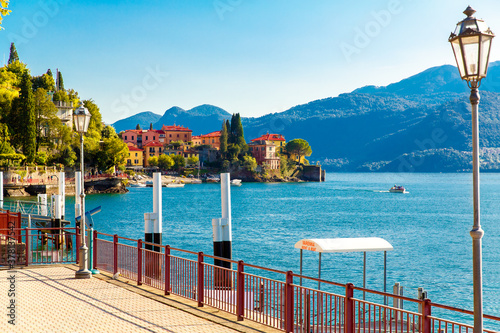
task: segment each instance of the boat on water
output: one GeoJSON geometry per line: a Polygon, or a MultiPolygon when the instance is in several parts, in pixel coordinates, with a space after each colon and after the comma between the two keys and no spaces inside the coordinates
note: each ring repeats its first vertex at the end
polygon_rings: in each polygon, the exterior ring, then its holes
{"type": "Polygon", "coordinates": [[[389,192],[394,193],[408,193],[408,191],[402,186],[398,185],[394,185],[389,191],[389,192]]]}
{"type": "Polygon", "coordinates": [[[185,184],[183,183],[169,183],[164,187],[171,188],[179,188],[184,187],[185,184]]]}
{"type": "Polygon", "coordinates": [[[236,186],[241,186],[242,184],[242,183],[241,179],[233,179],[230,181],[231,185],[236,186]]]}
{"type": "Polygon", "coordinates": [[[130,183],[130,187],[135,187],[139,188],[146,187],[146,184],[144,183],[130,183]]]}

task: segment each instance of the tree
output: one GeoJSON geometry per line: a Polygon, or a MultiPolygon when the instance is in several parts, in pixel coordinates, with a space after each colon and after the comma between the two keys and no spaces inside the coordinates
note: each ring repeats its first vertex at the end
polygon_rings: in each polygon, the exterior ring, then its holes
{"type": "Polygon", "coordinates": [[[17,113],[21,115],[21,129],[20,133],[22,136],[22,150],[27,159],[28,164],[34,161],[36,150],[36,121],[35,100],[32,89],[31,78],[28,72],[25,72],[22,79],[20,89],[19,103],[17,105],[17,113]]]}
{"type": "Polygon", "coordinates": [[[2,30],[1,24],[3,19],[3,16],[9,15],[9,14],[11,11],[6,8],[8,8],[9,0],[0,0],[0,30],[2,30]]]}
{"type": "Polygon", "coordinates": [[[172,160],[173,158],[174,164],[174,169],[179,170],[182,168],[184,168],[186,164],[186,161],[183,155],[171,155],[172,160]]]}
{"type": "Polygon", "coordinates": [[[152,130],[153,130],[153,125],[151,122],[150,125],[149,129],[152,130]]]}
{"type": "Polygon", "coordinates": [[[223,120],[222,125],[220,139],[220,151],[221,157],[222,159],[226,158],[227,153],[228,139],[228,133],[225,120],[224,122],[223,120]]]}
{"type": "Polygon", "coordinates": [[[64,88],[64,83],[63,79],[62,74],[59,70],[57,73],[58,73],[57,80],[57,90],[62,91],[66,90],[64,88]]]}
{"type": "Polygon", "coordinates": [[[10,49],[10,53],[9,57],[8,64],[11,64],[15,62],[19,62],[19,57],[14,43],[11,43],[10,49]]]}
{"type": "Polygon", "coordinates": [[[171,156],[163,154],[158,157],[158,167],[161,169],[166,170],[171,169],[174,165],[175,163],[171,156]]]}
{"type": "Polygon", "coordinates": [[[151,166],[158,166],[158,157],[154,156],[152,158],[151,156],[148,160],[148,164],[151,166]]]}
{"type": "Polygon", "coordinates": [[[199,158],[196,156],[192,156],[187,159],[187,164],[191,166],[197,166],[199,161],[199,158]]]}
{"type": "Polygon", "coordinates": [[[141,128],[140,124],[137,124],[136,126],[136,130],[141,130],[141,128]]]}
{"type": "Polygon", "coordinates": [[[241,150],[240,146],[232,143],[233,144],[229,144],[227,149],[228,157],[229,159],[234,160],[232,159],[237,159],[239,154],[241,150]]]}
{"type": "Polygon", "coordinates": [[[32,88],[35,92],[38,88],[42,88],[48,91],[55,91],[55,84],[54,80],[52,76],[48,74],[44,74],[40,76],[36,76],[32,78],[32,88]]]}
{"type": "Polygon", "coordinates": [[[307,141],[303,139],[295,139],[288,142],[285,147],[286,151],[290,154],[292,154],[296,156],[299,164],[300,162],[301,164],[301,158],[304,156],[310,156],[312,153],[311,147],[307,141]]]}
{"type": "Polygon", "coordinates": [[[117,138],[119,137],[116,133],[115,129],[111,126],[110,125],[106,125],[103,129],[101,135],[102,138],[117,138]]]}
{"type": "Polygon", "coordinates": [[[40,145],[44,143],[51,146],[55,140],[59,138],[60,127],[63,126],[60,120],[57,116],[57,109],[44,88],[38,88],[34,94],[35,100],[36,124],[36,151],[38,151],[40,145]]]}
{"type": "Polygon", "coordinates": [[[243,167],[249,171],[255,171],[255,170],[257,167],[257,162],[255,158],[251,156],[247,155],[246,154],[243,158],[243,167]]]}
{"type": "Polygon", "coordinates": [[[97,155],[97,165],[100,170],[107,170],[113,167],[119,166],[125,164],[126,158],[128,157],[129,151],[128,146],[121,140],[117,136],[109,138],[105,138],[102,140],[101,147],[97,155]]]}

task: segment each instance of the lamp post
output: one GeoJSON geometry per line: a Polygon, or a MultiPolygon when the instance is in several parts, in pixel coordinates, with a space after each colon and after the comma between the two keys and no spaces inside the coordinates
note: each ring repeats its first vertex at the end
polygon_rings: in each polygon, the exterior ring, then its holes
{"type": "Polygon", "coordinates": [[[484,234],[480,224],[479,172],[480,171],[479,146],[478,104],[480,99],[478,91],[482,78],[486,77],[492,40],[494,35],[485,22],[472,16],[476,11],[469,6],[463,13],[468,16],[462,21],[457,24],[455,32],[450,35],[449,40],[452,46],[461,78],[466,81],[471,91],[470,99],[472,112],[472,137],[473,159],[473,207],[474,213],[472,230],[470,232],[473,242],[473,280],[474,302],[474,333],[483,333],[483,327],[482,278],[482,250],[481,239],[484,234]]]}
{"type": "Polygon", "coordinates": [[[75,278],[82,279],[92,278],[92,274],[88,269],[88,249],[86,245],[85,234],[85,201],[84,178],[84,144],[83,146],[84,134],[87,132],[91,116],[87,108],[83,107],[83,103],[74,111],[74,122],[76,130],[80,134],[81,148],[80,154],[81,166],[81,176],[80,213],[80,223],[81,245],[79,249],[79,269],[75,274],[75,278]]]}

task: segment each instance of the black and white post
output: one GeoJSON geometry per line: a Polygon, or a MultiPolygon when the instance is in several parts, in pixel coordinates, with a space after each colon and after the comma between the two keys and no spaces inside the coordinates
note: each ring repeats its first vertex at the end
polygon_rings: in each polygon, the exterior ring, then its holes
{"type": "MultiPolygon", "coordinates": [[[[231,219],[231,205],[230,182],[230,173],[220,173],[221,185],[221,198],[222,218],[218,218],[212,219],[213,233],[214,256],[230,259],[232,259],[232,242],[231,219]]],[[[214,260],[214,265],[226,268],[231,268],[231,263],[226,261],[218,260],[214,260]]]]}
{"type": "MultiPolygon", "coordinates": [[[[162,199],[162,194],[161,173],[153,173],[153,213],[144,213],[145,223],[145,242],[153,243],[160,245],[162,244],[162,205],[161,207],[162,199]]],[[[145,245],[146,249],[152,249],[156,251],[160,251],[160,247],[154,247],[154,248],[150,245],[145,245]]]]}

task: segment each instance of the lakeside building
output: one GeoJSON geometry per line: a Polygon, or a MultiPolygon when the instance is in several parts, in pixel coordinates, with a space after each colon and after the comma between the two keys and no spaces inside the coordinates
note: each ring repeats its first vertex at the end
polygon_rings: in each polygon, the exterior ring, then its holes
{"type": "Polygon", "coordinates": [[[261,136],[261,137],[251,140],[251,142],[262,141],[266,141],[274,144],[276,148],[276,153],[280,154],[284,152],[285,151],[286,141],[283,135],[279,134],[272,134],[268,133],[266,134],[261,136]]]}
{"type": "Polygon", "coordinates": [[[151,157],[159,157],[163,152],[163,144],[159,142],[155,141],[151,141],[144,145],[144,160],[143,164],[144,168],[149,166],[149,162],[148,162],[151,157]]]}
{"type": "Polygon", "coordinates": [[[276,148],[275,144],[270,141],[262,140],[252,140],[248,145],[251,153],[256,160],[257,164],[263,166],[271,170],[275,170],[280,169],[280,159],[276,153],[276,148]]]}
{"type": "Polygon", "coordinates": [[[205,145],[209,145],[213,148],[220,150],[220,139],[221,131],[216,131],[210,133],[198,136],[193,136],[192,138],[193,146],[205,145]]]}
{"type": "Polygon", "coordinates": [[[163,125],[161,130],[164,134],[164,141],[158,140],[164,144],[168,144],[174,141],[192,142],[192,132],[189,128],[177,125],[174,124],[173,126],[169,126],[163,125]]]}
{"type": "Polygon", "coordinates": [[[143,150],[132,145],[128,145],[129,153],[128,155],[126,167],[130,169],[138,170],[143,168],[144,158],[143,150]]]}

